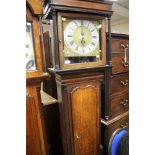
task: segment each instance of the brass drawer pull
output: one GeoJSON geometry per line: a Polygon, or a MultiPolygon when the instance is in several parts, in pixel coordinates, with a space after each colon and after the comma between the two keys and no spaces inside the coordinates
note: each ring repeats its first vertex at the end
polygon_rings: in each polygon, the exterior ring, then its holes
{"type": "Polygon", "coordinates": [[[122,63],[124,67],[128,67],[129,66],[129,62],[127,60],[126,63],[123,59],[122,62],[122,63]]]}
{"type": "Polygon", "coordinates": [[[126,106],[128,104],[128,100],[126,99],[125,101],[121,101],[120,104],[124,106],[126,106]]]}
{"type": "Polygon", "coordinates": [[[126,81],[121,81],[121,84],[124,86],[128,85],[128,80],[124,80],[126,81]]]}
{"type": "Polygon", "coordinates": [[[121,48],[122,47],[125,49],[126,48],[124,44],[121,44],[121,48]]]}
{"type": "Polygon", "coordinates": [[[126,122],[125,124],[121,124],[120,126],[121,128],[125,128],[128,127],[128,123],[126,122]]]}
{"type": "Polygon", "coordinates": [[[124,48],[124,61],[123,59],[122,63],[124,67],[128,67],[129,66],[129,62],[127,60],[127,54],[128,44],[125,46],[124,44],[120,44],[122,45],[120,46],[124,48]]]}

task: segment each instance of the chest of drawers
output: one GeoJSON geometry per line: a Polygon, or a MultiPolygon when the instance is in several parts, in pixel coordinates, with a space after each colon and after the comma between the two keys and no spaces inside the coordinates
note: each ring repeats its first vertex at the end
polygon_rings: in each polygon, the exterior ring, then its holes
{"type": "Polygon", "coordinates": [[[113,95],[117,93],[122,94],[124,92],[128,91],[129,87],[128,88],[129,84],[129,78],[128,73],[124,73],[122,74],[112,75],[111,78],[111,87],[110,85],[111,89],[110,95],[113,95]]]}
{"type": "MultiPolygon", "coordinates": [[[[103,111],[102,116],[103,119],[101,120],[102,126],[101,134],[104,153],[104,155],[108,155],[108,148],[109,140],[113,133],[113,132],[119,128],[128,128],[129,126],[129,45],[129,37],[128,35],[120,34],[111,34],[111,43],[112,63],[112,67],[110,75],[109,94],[109,102],[108,104],[103,102],[102,103],[102,107],[107,106],[107,110],[106,113],[109,116],[106,118],[103,111]]],[[[108,42],[108,37],[107,39],[107,44],[108,42]]]]}

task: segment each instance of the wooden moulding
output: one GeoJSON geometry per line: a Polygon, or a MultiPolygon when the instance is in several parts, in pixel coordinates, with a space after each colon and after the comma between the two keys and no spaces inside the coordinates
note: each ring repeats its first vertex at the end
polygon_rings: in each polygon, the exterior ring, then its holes
{"type": "Polygon", "coordinates": [[[108,69],[113,67],[109,65],[105,65],[105,66],[90,67],[81,68],[77,69],[73,69],[59,70],[58,68],[58,70],[54,68],[48,68],[49,72],[54,72],[55,73],[63,76],[64,75],[73,74],[71,73],[77,74],[82,73],[86,73],[95,72],[93,71],[97,72],[98,71],[103,72],[103,71],[108,69]]]}
{"type": "MultiPolygon", "coordinates": [[[[125,34],[111,33],[111,39],[115,39],[119,40],[121,38],[122,39],[126,39],[124,40],[129,39],[129,35],[125,34]]],[[[108,38],[108,33],[106,33],[106,38],[108,42],[109,36],[108,38]]]]}
{"type": "Polygon", "coordinates": [[[129,35],[125,34],[123,34],[111,33],[111,37],[114,38],[120,38],[129,39],[129,35]]]}
{"type": "Polygon", "coordinates": [[[31,85],[35,85],[42,82],[43,80],[47,79],[50,75],[47,73],[43,73],[39,72],[36,74],[32,75],[32,74],[26,77],[26,86],[31,85]]]}
{"type": "Polygon", "coordinates": [[[32,12],[34,13],[32,14],[39,15],[43,14],[42,1],[40,0],[28,0],[26,1],[28,6],[30,7],[32,12]]]}
{"type": "Polygon", "coordinates": [[[54,73],[56,75],[56,79],[59,81],[63,82],[64,83],[68,81],[68,80],[71,81],[73,80],[70,80],[75,78],[76,80],[78,77],[78,79],[80,78],[81,80],[85,78],[90,77],[96,76],[96,78],[102,76],[103,79],[104,75],[104,71],[112,67],[110,66],[104,66],[100,67],[92,67],[94,68],[90,67],[77,69],[65,70],[61,70],[49,69],[49,73],[54,73]]]}
{"type": "Polygon", "coordinates": [[[124,118],[124,117],[129,115],[129,111],[126,112],[110,120],[106,121],[103,119],[101,119],[101,123],[105,125],[106,126],[108,126],[113,123],[123,118],[124,118]]]}
{"type": "Polygon", "coordinates": [[[51,11],[52,12],[54,10],[60,11],[73,12],[87,13],[87,14],[89,13],[97,15],[104,15],[102,16],[111,15],[113,13],[112,8],[112,2],[108,2],[104,1],[104,2],[99,0],[95,1],[91,0],[59,0],[50,0],[50,2],[44,2],[44,14],[43,18],[46,19],[51,19],[52,17],[51,11]]]}
{"type": "Polygon", "coordinates": [[[83,1],[81,0],[62,0],[64,1],[60,0],[51,0],[51,4],[53,5],[64,6],[75,7],[87,9],[92,9],[104,11],[112,11],[112,1],[111,3],[109,2],[103,1],[105,2],[98,1],[94,1],[86,0],[88,1],[84,0],[83,1]]]}

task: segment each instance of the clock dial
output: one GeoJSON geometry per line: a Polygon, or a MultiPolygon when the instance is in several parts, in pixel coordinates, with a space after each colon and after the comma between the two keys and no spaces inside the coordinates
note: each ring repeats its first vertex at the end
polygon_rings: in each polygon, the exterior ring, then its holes
{"type": "Polygon", "coordinates": [[[26,68],[27,72],[29,70],[36,70],[35,58],[35,54],[33,42],[32,26],[33,25],[29,22],[27,22],[26,25],[26,68]]]}
{"type": "Polygon", "coordinates": [[[74,19],[63,17],[62,18],[63,38],[63,53],[65,64],[83,63],[96,62],[101,62],[102,60],[101,40],[102,26],[102,20],[98,19],[89,20],[87,19],[74,19]]]}
{"type": "Polygon", "coordinates": [[[86,20],[71,20],[67,25],[65,28],[64,33],[64,40],[66,44],[67,48],[68,48],[73,52],[82,55],[88,55],[88,54],[93,52],[98,49],[97,48],[99,44],[99,33],[97,29],[94,24],[90,21],[86,20]]]}

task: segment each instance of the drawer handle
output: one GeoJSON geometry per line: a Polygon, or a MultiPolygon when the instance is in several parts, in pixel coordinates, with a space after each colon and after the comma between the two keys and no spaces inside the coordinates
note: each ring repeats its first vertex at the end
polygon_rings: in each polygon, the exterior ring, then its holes
{"type": "Polygon", "coordinates": [[[121,44],[121,48],[122,47],[125,49],[126,48],[124,44],[121,44]]]}
{"type": "Polygon", "coordinates": [[[121,124],[120,126],[121,128],[125,128],[128,127],[128,123],[124,123],[126,124],[121,124]]]}
{"type": "Polygon", "coordinates": [[[127,60],[126,63],[123,59],[122,62],[122,63],[124,67],[128,67],[129,66],[129,62],[127,60]]]}
{"type": "Polygon", "coordinates": [[[124,67],[128,67],[129,66],[129,62],[127,60],[127,54],[128,44],[125,46],[124,44],[120,44],[122,45],[120,46],[124,48],[124,61],[123,59],[122,63],[124,67]]]}
{"type": "Polygon", "coordinates": [[[128,44],[126,44],[126,46],[123,44],[121,44],[121,47],[125,48],[123,49],[128,49],[128,44]]]}
{"type": "Polygon", "coordinates": [[[121,84],[124,86],[128,85],[128,80],[124,80],[126,81],[121,81],[121,84]]]}
{"type": "Polygon", "coordinates": [[[126,99],[125,101],[121,101],[120,104],[124,106],[126,106],[128,104],[128,100],[126,99]]]}

